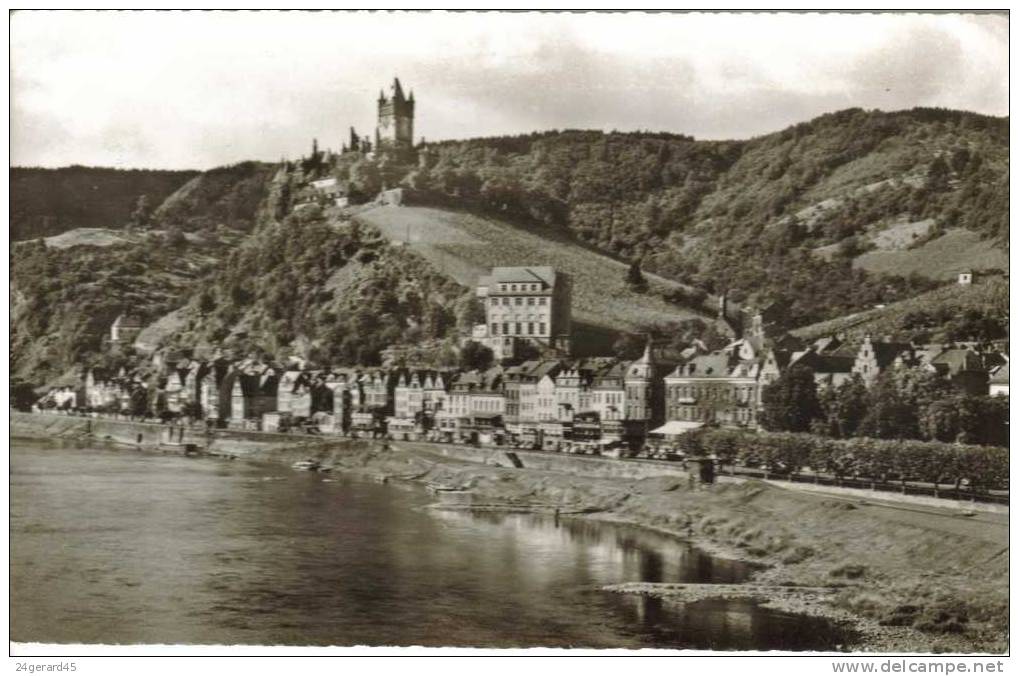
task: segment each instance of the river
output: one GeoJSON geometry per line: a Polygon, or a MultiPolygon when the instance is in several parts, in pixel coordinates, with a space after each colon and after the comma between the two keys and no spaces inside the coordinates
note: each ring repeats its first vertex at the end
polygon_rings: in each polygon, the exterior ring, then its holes
{"type": "Polygon", "coordinates": [[[683,605],[601,591],[602,585],[631,581],[738,582],[751,573],[745,565],[713,558],[675,539],[634,528],[523,514],[449,512],[426,509],[431,497],[424,490],[291,470],[286,466],[105,449],[64,447],[15,441],[11,449],[11,639],[20,642],[76,643],[484,646],[488,647],[663,647],[709,649],[832,649],[846,639],[828,622],[765,609],[746,601],[709,601],[683,605]]]}

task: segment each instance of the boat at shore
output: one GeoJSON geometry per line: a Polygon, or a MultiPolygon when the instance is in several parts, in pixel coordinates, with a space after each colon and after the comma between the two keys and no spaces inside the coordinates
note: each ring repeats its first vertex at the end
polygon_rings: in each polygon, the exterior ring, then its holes
{"type": "Polygon", "coordinates": [[[200,450],[197,444],[193,443],[159,442],[158,449],[165,452],[171,452],[193,457],[205,454],[200,450]]]}

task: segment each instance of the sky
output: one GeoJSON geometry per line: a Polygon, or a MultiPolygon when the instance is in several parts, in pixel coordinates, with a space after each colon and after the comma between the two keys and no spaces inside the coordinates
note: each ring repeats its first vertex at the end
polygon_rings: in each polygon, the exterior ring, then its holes
{"type": "Polygon", "coordinates": [[[750,138],[847,107],[889,110],[935,105],[999,116],[1008,114],[1008,19],[1002,16],[950,14],[745,14],[194,12],[26,12],[16,13],[11,22],[11,161],[14,166],[94,166],[204,169],[251,159],[271,161],[302,156],[316,137],[321,147],[338,148],[353,124],[362,135],[374,133],[377,93],[397,76],[416,97],[415,137],[434,141],[568,128],[669,131],[706,139],[750,138]]]}

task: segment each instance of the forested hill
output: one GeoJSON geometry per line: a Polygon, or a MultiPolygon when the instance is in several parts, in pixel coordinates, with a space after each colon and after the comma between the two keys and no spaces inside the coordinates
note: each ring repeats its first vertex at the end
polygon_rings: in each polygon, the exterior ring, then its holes
{"type": "Polygon", "coordinates": [[[408,184],[493,213],[566,230],[582,240],[624,258],[641,259],[645,268],[716,293],[729,291],[731,298],[781,302],[804,324],[912,295],[936,284],[957,267],[1000,268],[1007,264],[1008,208],[1008,120],[955,111],[922,109],[889,113],[849,109],[747,141],[701,141],[669,134],[568,131],[426,144],[423,163],[403,179],[408,184]],[[887,273],[888,269],[913,273],[905,277],[887,273]],[[928,260],[928,251],[940,251],[938,260],[928,260]]]}
{"type": "Polygon", "coordinates": [[[14,167],[10,169],[10,239],[16,241],[56,235],[75,228],[120,228],[129,222],[142,196],[153,208],[200,172],[195,171],[133,170],[78,166],[55,169],[14,167]]]}

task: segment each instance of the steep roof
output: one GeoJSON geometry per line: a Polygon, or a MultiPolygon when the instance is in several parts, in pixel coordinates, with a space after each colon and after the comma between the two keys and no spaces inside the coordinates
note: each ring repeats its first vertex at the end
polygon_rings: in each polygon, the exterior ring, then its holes
{"type": "Polygon", "coordinates": [[[855,361],[854,357],[836,354],[819,354],[809,350],[796,360],[796,363],[808,366],[817,374],[851,373],[855,361]]]}
{"type": "Polygon", "coordinates": [[[701,355],[694,358],[677,367],[670,377],[726,378],[729,374],[729,360],[726,354],[713,353],[708,355],[701,355]]]}

